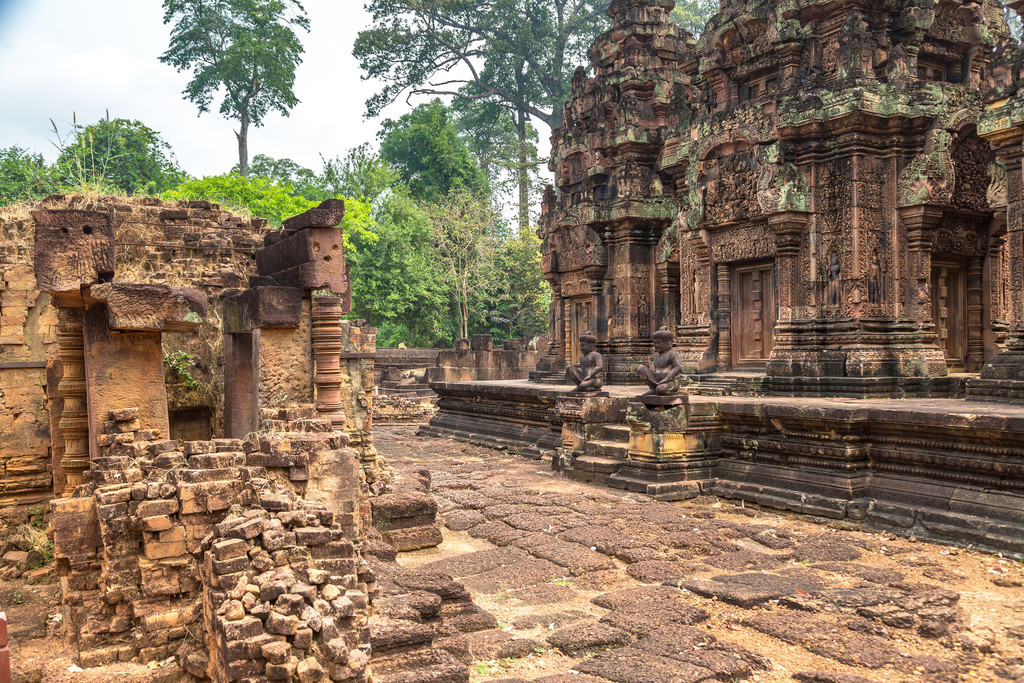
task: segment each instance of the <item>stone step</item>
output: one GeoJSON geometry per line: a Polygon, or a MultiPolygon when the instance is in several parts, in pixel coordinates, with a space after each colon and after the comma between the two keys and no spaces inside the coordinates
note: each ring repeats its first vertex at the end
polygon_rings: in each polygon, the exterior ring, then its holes
{"type": "Polygon", "coordinates": [[[604,441],[624,444],[628,444],[630,431],[629,426],[625,424],[611,423],[602,425],[599,431],[599,440],[604,441]]]}
{"type": "Polygon", "coordinates": [[[574,469],[597,474],[610,474],[616,472],[625,464],[623,458],[604,457],[596,455],[585,454],[576,458],[573,464],[574,469]]]}
{"type": "Polygon", "coordinates": [[[595,440],[586,443],[585,448],[586,455],[591,456],[597,456],[616,459],[620,464],[627,459],[628,453],[628,443],[615,441],[595,440]]]}
{"type": "Polygon", "coordinates": [[[469,680],[468,666],[462,663],[446,650],[431,648],[401,653],[371,660],[371,666],[374,673],[373,680],[379,683],[461,683],[469,680]]]}

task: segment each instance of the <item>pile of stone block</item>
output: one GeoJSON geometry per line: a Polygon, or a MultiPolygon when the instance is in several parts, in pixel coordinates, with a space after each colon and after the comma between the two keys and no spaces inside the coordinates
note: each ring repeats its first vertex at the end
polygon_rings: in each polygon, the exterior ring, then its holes
{"type": "MultiPolygon", "coordinates": [[[[322,588],[336,584],[365,610],[369,575],[361,570],[357,547],[369,526],[368,488],[362,479],[358,453],[348,448],[346,435],[316,426],[315,420],[280,420],[281,431],[239,439],[184,442],[153,440],[153,430],[139,430],[135,408],[112,410],[104,421],[98,456],[73,496],[55,500],[50,507],[57,565],[63,587],[65,624],[83,667],[128,660],[161,661],[172,655],[198,669],[211,650],[204,643],[204,605],[225,603],[230,580],[220,578],[222,574],[246,572],[245,588],[271,565],[280,560],[298,577],[298,563],[315,560],[319,583],[310,583],[308,570],[302,582],[322,588]],[[240,519],[252,519],[260,531],[242,540],[258,550],[244,558],[247,570],[220,571],[239,564],[238,558],[216,550],[214,541],[232,540],[240,519]],[[203,597],[224,590],[223,598],[203,597]]],[[[337,655],[317,660],[325,675],[359,669],[359,656],[337,655]]],[[[211,675],[234,671],[227,667],[241,651],[223,648],[215,651],[230,660],[211,668],[211,675]]],[[[285,668],[298,675],[298,664],[310,658],[308,649],[298,648],[293,668],[290,653],[283,661],[285,668]]],[[[356,650],[369,637],[354,630],[349,650],[356,650]]],[[[315,667],[308,661],[301,670],[309,677],[315,667]]],[[[281,417],[301,416],[301,410],[281,417]]]]}
{"type": "Polygon", "coordinates": [[[230,516],[216,526],[214,533],[203,541],[204,616],[212,648],[212,667],[205,653],[194,652],[185,662],[187,670],[198,677],[208,674],[215,681],[250,679],[317,681],[327,677],[334,681],[367,681],[369,676],[368,598],[375,589],[375,579],[332,512],[283,494],[261,495],[261,507],[230,516]]]}
{"type": "Polygon", "coordinates": [[[391,492],[370,499],[373,523],[385,541],[400,551],[414,550],[436,546],[442,542],[442,534],[437,518],[437,505],[430,493],[430,470],[423,469],[396,473],[391,492]]]}

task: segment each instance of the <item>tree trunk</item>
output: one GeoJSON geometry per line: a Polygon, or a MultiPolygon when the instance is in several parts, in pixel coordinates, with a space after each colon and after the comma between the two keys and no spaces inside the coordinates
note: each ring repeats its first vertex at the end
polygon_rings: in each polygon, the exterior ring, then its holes
{"type": "Polygon", "coordinates": [[[249,124],[249,119],[248,112],[243,112],[241,116],[239,130],[236,134],[238,143],[239,165],[239,169],[241,177],[248,177],[249,166],[249,162],[247,142],[247,136],[249,124]]]}
{"type": "Polygon", "coordinates": [[[525,111],[521,108],[517,108],[518,163],[517,167],[519,203],[519,234],[529,228],[529,175],[527,163],[526,142],[526,126],[525,111]]]}
{"type": "MultiPolygon", "coordinates": [[[[516,122],[518,143],[517,166],[516,170],[518,185],[519,218],[518,218],[520,234],[529,227],[529,175],[527,166],[526,139],[527,130],[526,123],[526,112],[523,106],[517,106],[516,111],[516,122]]],[[[522,94],[524,87],[525,77],[524,70],[526,65],[524,61],[518,67],[515,74],[518,94],[522,100],[522,94]]]]}

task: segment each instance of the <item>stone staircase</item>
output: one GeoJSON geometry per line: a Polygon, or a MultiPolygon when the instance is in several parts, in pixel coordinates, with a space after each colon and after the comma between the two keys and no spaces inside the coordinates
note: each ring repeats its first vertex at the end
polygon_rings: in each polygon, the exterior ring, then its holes
{"type": "Polygon", "coordinates": [[[584,453],[576,458],[573,465],[579,478],[599,483],[606,483],[606,479],[622,468],[628,459],[629,437],[630,431],[627,424],[609,424],[601,425],[597,440],[588,441],[585,445],[584,453]]]}

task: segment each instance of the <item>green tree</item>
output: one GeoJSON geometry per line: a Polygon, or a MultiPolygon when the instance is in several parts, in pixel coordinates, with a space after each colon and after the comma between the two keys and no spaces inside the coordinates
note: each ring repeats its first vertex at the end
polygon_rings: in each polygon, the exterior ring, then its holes
{"type": "Polygon", "coordinates": [[[384,88],[366,101],[369,115],[374,116],[403,93],[448,96],[463,100],[497,104],[509,114],[520,144],[516,174],[521,230],[526,227],[529,202],[528,128],[531,116],[552,127],[559,125],[575,67],[586,62],[586,53],[595,37],[606,28],[608,0],[480,0],[473,2],[453,0],[370,0],[366,7],[373,17],[374,26],[360,33],[352,50],[364,70],[364,78],[382,80],[384,88]]]}
{"type": "Polygon", "coordinates": [[[512,239],[500,245],[496,253],[496,269],[498,276],[488,317],[493,327],[487,331],[502,339],[547,333],[548,323],[548,307],[550,299],[550,288],[544,279],[541,270],[540,240],[531,229],[521,231],[512,239]]]}
{"type": "Polygon", "coordinates": [[[367,241],[361,236],[354,238],[355,249],[349,253],[354,316],[366,319],[378,327],[378,346],[393,347],[403,343],[414,346],[431,346],[451,343],[454,335],[454,324],[449,310],[447,294],[441,282],[441,274],[436,267],[432,243],[433,233],[427,214],[400,185],[394,192],[385,197],[375,214],[374,241],[367,241]]]}
{"type": "Polygon", "coordinates": [[[113,188],[127,194],[156,194],[176,186],[184,176],[174,159],[172,150],[157,132],[138,121],[117,118],[112,120],[108,117],[90,125],[73,124],[74,141],[65,144],[59,141],[60,154],[55,164],[67,185],[109,184],[113,188]]]}
{"type": "Polygon", "coordinates": [[[16,146],[0,149],[0,206],[27,201],[37,200],[60,190],[60,178],[55,169],[48,165],[41,154],[34,154],[23,148],[16,146]]]}
{"type": "MultiPolygon", "coordinates": [[[[256,154],[251,161],[249,169],[249,177],[261,177],[279,184],[287,184],[293,187],[295,193],[313,201],[321,201],[326,198],[323,184],[319,176],[312,170],[302,166],[287,158],[278,159],[262,154],[256,154]]],[[[241,175],[238,165],[232,168],[232,172],[241,175]]]]}
{"type": "Polygon", "coordinates": [[[463,189],[476,194],[487,193],[489,189],[486,176],[477,165],[464,141],[459,136],[451,111],[438,98],[429,103],[421,105],[396,121],[386,120],[382,126],[381,159],[396,170],[401,181],[407,184],[413,198],[433,202],[447,195],[453,190],[463,189]]]}
{"type": "Polygon", "coordinates": [[[608,25],[604,16],[609,0],[481,0],[473,2],[446,0],[369,0],[366,8],[373,16],[373,27],[359,33],[353,51],[368,79],[379,79],[386,85],[366,102],[369,115],[374,116],[404,92],[495,100],[520,109],[552,126],[558,125],[574,67],[582,62],[593,39],[608,25]],[[518,91],[509,85],[516,71],[521,69],[524,88],[518,91]],[[476,87],[476,92],[462,90],[469,85],[476,87]],[[536,91],[524,84],[536,85],[536,91]]]}
{"type": "Polygon", "coordinates": [[[456,113],[459,132],[478,161],[481,169],[486,173],[491,186],[498,194],[514,196],[517,204],[519,230],[528,229],[530,222],[530,209],[536,202],[538,191],[542,184],[540,173],[541,160],[538,150],[538,134],[532,125],[527,124],[521,132],[515,113],[495,102],[478,100],[454,100],[453,109],[456,113]]]}
{"type": "Polygon", "coordinates": [[[224,117],[238,122],[236,134],[241,176],[249,173],[248,130],[250,125],[260,128],[267,113],[275,110],[286,116],[299,103],[293,91],[296,70],[304,50],[294,29],[309,30],[309,22],[302,4],[297,0],[164,0],[164,24],[173,23],[169,47],[159,59],[181,71],[192,71],[192,78],[184,92],[185,97],[197,105],[201,113],[208,112],[215,97],[224,94],[218,110],[224,117]]]}
{"type": "MultiPolygon", "coordinates": [[[[318,205],[322,199],[311,200],[296,193],[292,184],[276,182],[267,178],[254,176],[247,178],[234,173],[199,178],[189,178],[173,189],[161,194],[160,198],[167,200],[203,200],[222,204],[232,210],[267,219],[272,226],[280,226],[283,221],[318,205]]],[[[354,249],[354,239],[357,235],[363,242],[373,242],[372,221],[369,216],[369,203],[357,199],[340,197],[346,201],[346,214],[343,224],[346,249],[354,249]]]]}
{"type": "Polygon", "coordinates": [[[672,20],[695,37],[699,37],[702,33],[707,22],[719,9],[719,3],[715,0],[678,0],[670,16],[672,20]]]}
{"type": "Polygon", "coordinates": [[[369,144],[365,143],[348,151],[344,156],[325,162],[322,178],[325,185],[346,196],[363,197],[372,201],[394,186],[398,181],[398,173],[378,155],[372,153],[369,144]]]}
{"type": "Polygon", "coordinates": [[[432,228],[435,263],[439,269],[456,311],[459,338],[468,338],[470,322],[474,314],[482,309],[481,304],[487,300],[495,281],[495,255],[497,243],[494,233],[497,218],[487,198],[476,195],[464,189],[457,189],[427,208],[432,228]]]}

